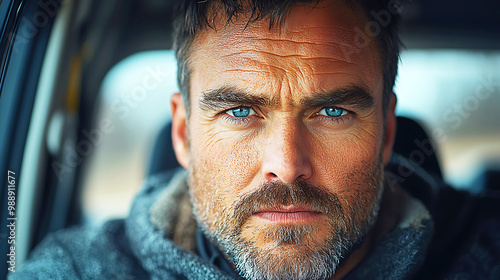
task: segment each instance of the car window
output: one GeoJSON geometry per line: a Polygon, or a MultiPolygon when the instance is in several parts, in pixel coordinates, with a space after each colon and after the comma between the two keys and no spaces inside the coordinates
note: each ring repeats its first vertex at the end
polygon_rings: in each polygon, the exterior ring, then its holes
{"type": "Polygon", "coordinates": [[[482,169],[484,164],[489,164],[496,159],[500,158],[500,122],[498,122],[498,109],[500,105],[500,51],[462,50],[440,50],[418,49],[403,52],[395,90],[398,97],[397,114],[421,120],[427,128],[429,133],[437,143],[445,180],[455,188],[468,188],[477,173],[482,169]]]}
{"type": "Polygon", "coordinates": [[[99,223],[113,217],[124,217],[128,212],[130,203],[134,195],[139,188],[144,177],[153,144],[154,138],[162,126],[170,120],[170,96],[177,91],[176,76],[176,64],[173,52],[169,50],[163,51],[152,51],[135,54],[121,61],[110,70],[103,81],[97,107],[95,112],[96,116],[95,122],[97,129],[104,121],[109,127],[109,133],[104,133],[87,162],[82,197],[84,217],[90,223],[99,223]]]}

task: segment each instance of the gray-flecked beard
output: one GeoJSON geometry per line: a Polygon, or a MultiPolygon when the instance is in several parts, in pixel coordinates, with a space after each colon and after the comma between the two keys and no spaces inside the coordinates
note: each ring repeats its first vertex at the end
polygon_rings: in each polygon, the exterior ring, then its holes
{"type": "Polygon", "coordinates": [[[375,223],[380,205],[382,190],[382,172],[379,165],[372,168],[367,168],[369,174],[364,174],[369,181],[364,183],[379,189],[376,197],[367,201],[360,201],[351,198],[349,206],[342,207],[336,194],[329,192],[326,188],[312,185],[302,181],[297,181],[290,185],[273,182],[269,182],[260,187],[254,192],[243,196],[230,207],[214,213],[214,204],[207,201],[198,201],[192,194],[195,216],[205,235],[223,251],[236,267],[241,276],[247,279],[267,279],[271,280],[288,279],[330,279],[342,263],[352,252],[360,246],[375,223]],[[314,238],[316,232],[320,229],[318,225],[268,225],[251,229],[255,232],[260,232],[265,241],[272,241],[273,245],[266,248],[258,248],[255,244],[255,239],[248,240],[241,234],[245,228],[245,222],[254,214],[265,207],[290,204],[307,206],[327,216],[329,232],[326,241],[319,243],[314,238]],[[208,224],[215,225],[216,231],[210,230],[208,224]],[[207,222],[210,215],[212,216],[211,222],[207,222]],[[371,203],[367,208],[366,203],[371,203]]]}

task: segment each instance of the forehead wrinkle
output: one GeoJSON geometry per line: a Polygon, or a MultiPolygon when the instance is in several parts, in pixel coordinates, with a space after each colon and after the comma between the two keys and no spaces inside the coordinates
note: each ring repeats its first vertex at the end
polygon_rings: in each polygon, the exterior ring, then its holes
{"type": "Polygon", "coordinates": [[[261,57],[263,56],[255,57],[249,57],[245,56],[243,57],[237,57],[231,64],[231,68],[221,69],[222,72],[228,71],[229,72],[245,71],[260,72],[266,72],[271,74],[274,76],[278,76],[282,78],[291,71],[287,67],[283,67],[282,63],[276,63],[276,61],[271,61],[270,57],[261,57]]]}
{"type": "Polygon", "coordinates": [[[324,74],[354,75],[349,73],[349,69],[358,68],[358,63],[327,57],[305,57],[302,55],[275,55],[274,53],[258,51],[255,55],[228,54],[229,57],[233,57],[231,67],[227,69],[220,69],[224,72],[231,72],[265,73],[277,77],[281,80],[287,76],[290,78],[297,78],[299,73],[302,82],[306,81],[312,76],[324,74]]]}
{"type": "Polygon", "coordinates": [[[261,37],[251,36],[241,36],[237,39],[222,39],[229,40],[228,44],[235,47],[230,49],[224,47],[224,43],[218,45],[219,57],[230,58],[238,55],[243,56],[258,56],[267,55],[285,58],[294,56],[306,59],[315,59],[313,58],[343,61],[348,63],[352,63],[352,58],[362,54],[354,44],[350,44],[344,39],[336,41],[329,40],[325,42],[325,38],[331,38],[326,36],[318,40],[309,38],[310,41],[296,40],[289,38],[266,38],[268,34],[261,34],[261,37]],[[232,51],[236,52],[228,53],[232,51]]]}
{"type": "Polygon", "coordinates": [[[354,47],[353,45],[347,44],[342,44],[338,42],[332,41],[327,41],[324,43],[315,42],[303,41],[288,39],[282,38],[276,39],[278,38],[266,38],[250,36],[248,36],[244,39],[254,40],[252,41],[258,42],[262,42],[266,43],[270,41],[274,41],[274,42],[278,41],[285,42],[293,44],[298,44],[314,46],[323,46],[330,47],[332,43],[333,44],[339,45],[347,47],[354,47]]]}
{"type": "Polygon", "coordinates": [[[331,71],[327,72],[315,72],[310,75],[316,76],[327,75],[335,75],[339,74],[347,76],[359,77],[357,76],[359,75],[355,74],[340,72],[336,72],[331,71]]]}
{"type": "Polygon", "coordinates": [[[310,54],[309,55],[301,54],[293,53],[295,54],[279,54],[268,51],[260,50],[249,49],[247,50],[240,50],[236,52],[225,54],[220,57],[225,58],[231,58],[235,56],[237,56],[254,53],[258,54],[262,54],[266,55],[275,56],[279,58],[298,58],[306,60],[315,60],[326,61],[330,63],[337,63],[339,62],[351,64],[356,64],[356,63],[349,61],[341,59],[334,58],[327,56],[314,56],[310,54]]]}
{"type": "Polygon", "coordinates": [[[328,25],[330,26],[312,27],[302,27],[297,31],[286,30],[280,33],[272,32],[266,32],[267,36],[263,38],[261,33],[256,31],[252,31],[240,34],[233,34],[233,38],[244,39],[249,39],[255,41],[282,41],[294,44],[323,45],[328,45],[330,43],[339,44],[346,47],[357,47],[353,39],[357,34],[353,27],[348,28],[337,25],[328,25]]]}
{"type": "Polygon", "coordinates": [[[331,53],[326,54],[318,51],[319,56],[315,56],[316,51],[308,51],[302,50],[298,53],[281,53],[278,51],[262,49],[255,50],[246,49],[242,50],[238,48],[233,52],[229,52],[232,50],[226,50],[224,54],[219,57],[227,61],[231,66],[232,71],[244,68],[249,69],[253,68],[262,70],[277,71],[281,74],[291,73],[295,71],[303,72],[311,75],[317,72],[324,73],[330,72],[333,73],[341,71],[329,71],[336,68],[348,70],[352,67],[358,68],[358,62],[351,61],[342,56],[331,53]]]}
{"type": "Polygon", "coordinates": [[[263,70],[247,69],[240,68],[236,69],[226,69],[222,71],[227,72],[243,72],[254,73],[261,74],[265,73],[270,74],[276,74],[271,71],[267,70],[263,70]]]}

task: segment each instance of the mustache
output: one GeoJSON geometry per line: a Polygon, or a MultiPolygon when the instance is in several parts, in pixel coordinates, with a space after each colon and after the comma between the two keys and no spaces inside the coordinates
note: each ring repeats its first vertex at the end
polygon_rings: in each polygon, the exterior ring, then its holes
{"type": "Polygon", "coordinates": [[[304,181],[298,180],[290,184],[286,184],[279,182],[267,182],[262,185],[254,192],[241,196],[240,200],[233,207],[234,211],[232,216],[238,228],[241,228],[246,220],[256,213],[263,209],[289,205],[304,206],[309,208],[313,211],[321,213],[330,216],[335,215],[339,215],[343,213],[343,209],[336,194],[326,190],[326,188],[314,185],[304,181]]]}

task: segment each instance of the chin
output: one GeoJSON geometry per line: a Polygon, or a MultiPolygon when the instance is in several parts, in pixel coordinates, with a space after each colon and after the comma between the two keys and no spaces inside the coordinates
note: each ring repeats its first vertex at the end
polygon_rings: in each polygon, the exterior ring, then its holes
{"type": "Polygon", "coordinates": [[[243,230],[237,242],[233,243],[229,251],[233,252],[231,258],[241,275],[248,279],[327,279],[333,276],[345,253],[345,249],[332,230],[325,226],[315,225],[268,225],[256,227],[246,226],[243,230]]]}

